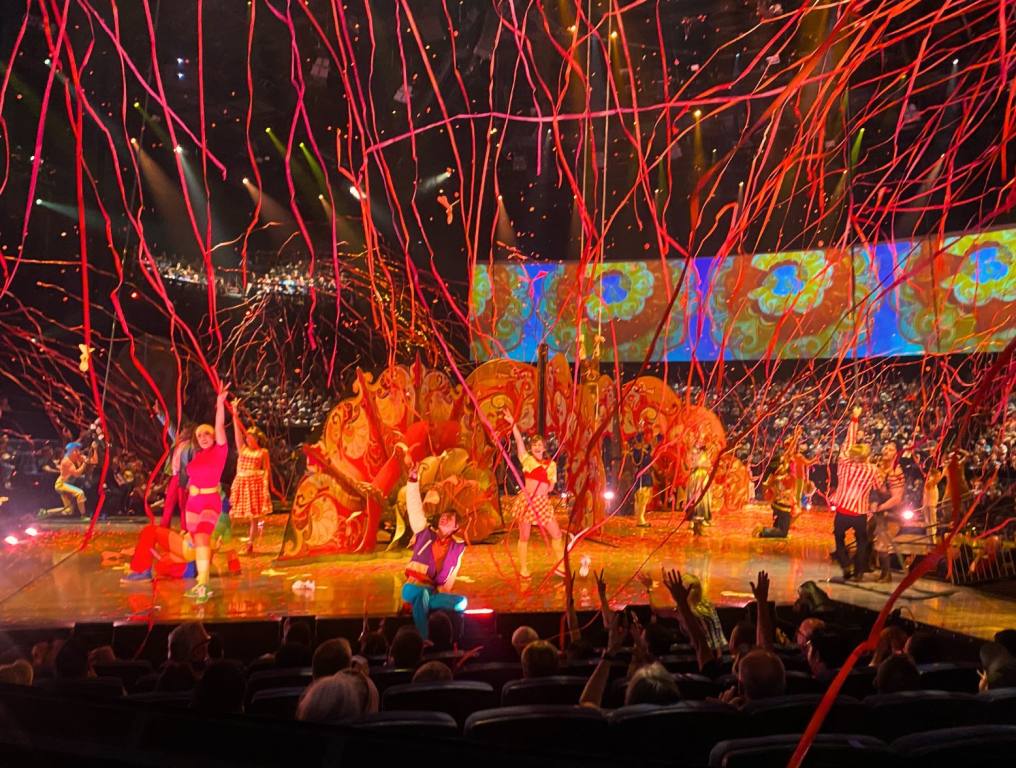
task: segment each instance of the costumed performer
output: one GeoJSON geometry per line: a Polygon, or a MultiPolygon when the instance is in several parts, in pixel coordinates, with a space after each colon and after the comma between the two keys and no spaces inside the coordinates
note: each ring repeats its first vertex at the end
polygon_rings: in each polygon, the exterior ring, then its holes
{"type": "Polygon", "coordinates": [[[170,461],[167,467],[167,472],[170,476],[165,492],[165,498],[161,521],[162,527],[169,528],[174,511],[179,507],[181,520],[181,529],[186,530],[185,512],[187,497],[188,479],[187,466],[194,453],[193,428],[191,424],[182,425],[176,437],[170,461]]]}
{"type": "Polygon", "coordinates": [[[905,487],[905,476],[899,464],[898,448],[894,442],[889,442],[883,447],[880,457],[880,485],[876,492],[880,498],[871,509],[873,523],[871,536],[880,569],[879,582],[891,582],[891,557],[896,552],[893,537],[889,527],[890,517],[898,512],[903,503],[905,487]]]}
{"type": "Polygon", "coordinates": [[[273,511],[270,493],[270,460],[265,434],[255,426],[245,430],[239,418],[239,400],[233,400],[233,421],[234,437],[238,454],[236,472],[230,491],[230,517],[236,521],[249,522],[249,538],[246,552],[249,556],[254,553],[255,541],[265,518],[273,511]]]}
{"type": "Polygon", "coordinates": [[[846,439],[842,445],[837,463],[837,486],[828,497],[829,504],[835,513],[834,522],[835,557],[843,572],[843,579],[862,580],[867,565],[868,541],[866,516],[870,506],[869,497],[879,478],[879,469],[869,461],[870,445],[857,442],[859,420],[862,410],[858,405],[852,409],[846,439]],[[853,530],[856,544],[852,571],[845,538],[847,530],[853,530]]]}
{"type": "Polygon", "coordinates": [[[711,468],[710,458],[705,446],[701,444],[694,444],[690,451],[690,469],[687,490],[687,498],[691,503],[686,516],[692,521],[694,535],[700,535],[703,526],[712,525],[712,504],[711,495],[708,488],[711,468]]]}
{"type": "Polygon", "coordinates": [[[546,455],[546,441],[541,435],[534,435],[527,450],[522,434],[512,415],[505,410],[504,415],[511,426],[524,476],[525,484],[515,501],[515,516],[519,526],[518,554],[521,578],[529,578],[531,574],[528,567],[528,548],[532,527],[535,523],[549,538],[555,562],[555,575],[565,577],[563,538],[549,495],[557,481],[557,463],[546,455]]]}
{"type": "Polygon", "coordinates": [[[202,424],[195,429],[194,434],[197,448],[187,467],[189,485],[185,513],[186,530],[193,536],[197,574],[197,583],[186,595],[203,602],[211,595],[208,587],[211,553],[211,537],[222,511],[221,480],[228,453],[224,411],[229,389],[223,385],[216,397],[215,425],[202,424]]]}
{"type": "MultiPolygon", "coordinates": [[[[166,579],[188,579],[197,577],[196,552],[192,537],[188,532],[180,533],[152,523],[145,526],[140,533],[129,566],[129,572],[120,579],[122,583],[150,582],[153,578],[166,579]]],[[[221,515],[211,536],[211,547],[214,554],[232,539],[229,515],[221,515]]],[[[240,565],[234,551],[230,556],[228,566],[231,573],[239,573],[240,565]]]]}
{"type": "Polygon", "coordinates": [[[419,479],[419,466],[407,453],[405,461],[409,469],[406,497],[407,510],[410,526],[415,535],[412,555],[406,570],[406,581],[402,589],[402,599],[410,608],[414,623],[423,638],[427,640],[429,613],[434,610],[451,610],[460,613],[466,609],[467,599],[451,592],[459,570],[466,545],[464,540],[456,535],[460,525],[460,512],[452,506],[443,510],[438,517],[436,527],[428,524],[426,508],[436,508],[441,501],[435,489],[428,490],[426,499],[421,498],[419,479]]]}
{"type": "Polygon", "coordinates": [[[86,459],[82,451],[82,444],[78,442],[70,442],[65,447],[64,455],[59,464],[59,473],[54,486],[63,501],[62,515],[71,515],[75,505],[81,517],[87,517],[86,506],[86,498],[84,490],[70,481],[76,481],[86,473],[89,467],[98,462],[97,445],[93,443],[91,455],[86,459]]]}

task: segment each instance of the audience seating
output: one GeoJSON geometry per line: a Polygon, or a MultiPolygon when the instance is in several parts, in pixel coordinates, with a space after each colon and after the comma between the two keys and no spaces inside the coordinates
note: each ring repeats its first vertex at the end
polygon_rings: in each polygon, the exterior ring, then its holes
{"type": "Polygon", "coordinates": [[[510,681],[503,686],[501,693],[501,705],[505,707],[531,705],[577,705],[588,678],[577,676],[556,675],[547,677],[526,679],[510,681]]]}
{"type": "Polygon", "coordinates": [[[456,675],[457,680],[470,680],[489,683],[499,697],[504,685],[510,681],[522,678],[522,669],[520,663],[493,662],[480,664],[466,664],[456,675]]]}
{"type": "Polygon", "coordinates": [[[135,692],[138,681],[143,677],[154,673],[152,664],[146,660],[118,660],[113,662],[94,665],[94,671],[98,677],[114,677],[119,679],[127,693],[135,692]]]}
{"type": "Polygon", "coordinates": [[[924,690],[936,690],[974,694],[978,692],[980,677],[978,673],[978,665],[970,663],[966,664],[948,663],[933,663],[919,666],[921,685],[924,690]]]}
{"type": "Polygon", "coordinates": [[[99,698],[103,699],[118,698],[124,696],[124,687],[122,681],[117,677],[93,677],[95,678],[72,679],[44,679],[36,682],[37,687],[55,694],[76,698],[99,698]]]}
{"type": "Polygon", "coordinates": [[[397,685],[401,685],[410,683],[415,671],[414,669],[376,668],[370,667],[370,676],[378,690],[379,694],[383,694],[387,688],[397,685]]]}
{"type": "Polygon", "coordinates": [[[798,671],[787,671],[785,676],[786,682],[786,693],[789,695],[799,695],[819,693],[823,691],[826,687],[823,683],[817,680],[809,673],[798,671]]]}
{"type": "MultiPolygon", "coordinates": [[[[748,703],[742,710],[749,720],[752,734],[758,736],[804,732],[824,694],[804,694],[778,697],[748,703]]],[[[862,733],[867,731],[867,713],[861,702],[851,697],[838,695],[823,723],[821,731],[825,733],[862,733]]]]}
{"type": "Polygon", "coordinates": [[[987,718],[991,723],[1016,725],[1016,687],[1012,687],[986,691],[982,694],[978,694],[978,698],[983,700],[987,706],[987,718]]]}
{"type": "Polygon", "coordinates": [[[287,720],[295,718],[297,708],[301,697],[306,690],[305,686],[270,688],[260,690],[253,694],[249,704],[244,708],[247,714],[287,720]]]}
{"type": "Polygon", "coordinates": [[[311,669],[280,669],[278,670],[266,670],[248,675],[244,699],[245,708],[249,706],[254,696],[260,691],[271,689],[305,687],[311,683],[312,679],[311,669]]]}
{"type": "MultiPolygon", "coordinates": [[[[899,768],[899,758],[883,741],[869,736],[853,734],[820,734],[814,740],[809,750],[809,757],[803,765],[819,765],[823,768],[854,768],[862,764],[866,768],[899,768]]],[[[787,765],[801,738],[799,734],[793,734],[721,741],[710,752],[708,764],[710,768],[782,768],[787,765]]]]}
{"type": "Polygon", "coordinates": [[[625,754],[645,759],[673,760],[678,755],[692,764],[706,764],[711,747],[722,739],[743,737],[748,734],[747,719],[737,709],[720,702],[687,701],[667,706],[637,705],[620,708],[607,715],[610,728],[610,740],[619,756],[625,754]]]}
{"type": "Polygon", "coordinates": [[[868,666],[855,666],[848,675],[843,685],[839,691],[840,695],[849,696],[859,699],[862,699],[877,692],[874,686],[874,680],[877,668],[868,666]]]}
{"type": "Polygon", "coordinates": [[[487,683],[472,681],[443,681],[441,682],[413,683],[389,687],[384,693],[382,699],[382,709],[388,711],[396,710],[401,711],[424,710],[444,712],[452,716],[459,724],[463,724],[468,716],[475,712],[496,706],[497,699],[492,687],[487,683]]]}
{"type": "Polygon", "coordinates": [[[978,725],[974,726],[940,729],[935,731],[914,733],[896,740],[891,745],[894,750],[913,764],[933,765],[986,766],[1012,764],[1016,750],[1016,725],[978,725]]]}
{"type": "Polygon", "coordinates": [[[949,728],[978,723],[987,712],[987,702],[974,695],[939,691],[910,691],[868,697],[863,701],[869,712],[869,731],[874,735],[888,742],[906,735],[934,729],[949,728]]]}
{"type": "Polygon", "coordinates": [[[414,738],[436,736],[455,737],[459,731],[459,726],[454,717],[445,712],[431,711],[382,711],[365,717],[353,724],[357,729],[414,738]]]}
{"type": "Polygon", "coordinates": [[[607,737],[607,721],[600,711],[592,708],[573,706],[536,705],[532,706],[515,706],[479,711],[469,716],[465,723],[464,733],[467,738],[508,747],[539,745],[544,748],[560,744],[565,751],[589,751],[600,752],[607,737]],[[563,745],[573,745],[570,749],[563,745]]]}
{"type": "Polygon", "coordinates": [[[182,708],[186,708],[190,706],[193,695],[193,691],[179,691],[169,692],[151,691],[149,692],[131,694],[126,697],[127,702],[146,704],[155,704],[182,708]]]}

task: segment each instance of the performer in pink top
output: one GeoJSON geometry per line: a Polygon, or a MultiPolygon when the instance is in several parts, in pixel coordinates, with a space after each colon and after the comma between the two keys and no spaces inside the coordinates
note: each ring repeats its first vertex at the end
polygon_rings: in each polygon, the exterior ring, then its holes
{"type": "Polygon", "coordinates": [[[193,538],[197,571],[197,584],[186,594],[203,602],[209,598],[208,584],[211,554],[211,537],[222,509],[222,500],[220,484],[228,453],[224,416],[225,401],[228,395],[228,388],[224,385],[218,393],[216,400],[215,426],[203,424],[193,430],[197,448],[187,467],[189,488],[185,511],[186,530],[190,532],[193,538]]]}

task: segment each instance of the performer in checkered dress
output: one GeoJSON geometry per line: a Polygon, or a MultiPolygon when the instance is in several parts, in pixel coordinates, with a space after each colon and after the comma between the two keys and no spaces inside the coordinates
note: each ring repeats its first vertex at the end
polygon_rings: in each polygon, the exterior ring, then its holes
{"type": "Polygon", "coordinates": [[[506,412],[505,417],[511,425],[526,484],[515,500],[515,515],[519,528],[518,552],[520,573],[523,579],[531,576],[528,566],[528,546],[532,525],[537,525],[549,538],[555,561],[555,574],[564,577],[564,547],[560,528],[556,520],[549,495],[557,480],[557,470],[555,461],[546,455],[546,445],[543,436],[533,435],[528,451],[521,433],[512,415],[506,412]]]}
{"type": "Polygon", "coordinates": [[[869,500],[871,492],[879,482],[879,468],[869,461],[870,445],[856,442],[861,408],[856,406],[852,412],[846,440],[841,449],[837,465],[837,487],[827,498],[835,514],[834,521],[835,556],[843,571],[844,577],[860,581],[866,569],[868,552],[867,514],[871,506],[869,500]],[[853,530],[856,543],[852,572],[845,542],[847,530],[853,530]]]}
{"type": "Polygon", "coordinates": [[[890,516],[898,511],[903,502],[905,487],[905,477],[898,460],[898,450],[895,443],[891,442],[884,445],[880,458],[880,484],[878,490],[880,501],[872,509],[873,528],[872,538],[880,570],[879,582],[891,582],[891,556],[895,551],[893,538],[889,528],[890,516]]]}

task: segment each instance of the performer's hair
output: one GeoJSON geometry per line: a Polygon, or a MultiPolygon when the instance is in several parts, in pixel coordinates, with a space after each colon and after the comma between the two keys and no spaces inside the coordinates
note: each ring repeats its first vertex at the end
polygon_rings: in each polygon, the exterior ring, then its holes
{"type": "Polygon", "coordinates": [[[268,439],[264,432],[260,428],[253,426],[246,430],[247,435],[255,438],[260,448],[267,448],[268,443],[268,439]]]}
{"type": "Polygon", "coordinates": [[[214,435],[215,433],[215,428],[211,425],[206,423],[202,423],[194,428],[192,432],[193,436],[196,438],[199,433],[207,431],[214,435]]]}
{"type": "Polygon", "coordinates": [[[74,451],[82,449],[82,443],[75,441],[66,444],[65,449],[65,455],[68,455],[74,451]]]}
{"type": "Polygon", "coordinates": [[[546,438],[541,434],[537,433],[533,435],[529,438],[530,447],[534,442],[540,442],[546,444],[546,438]]]}

